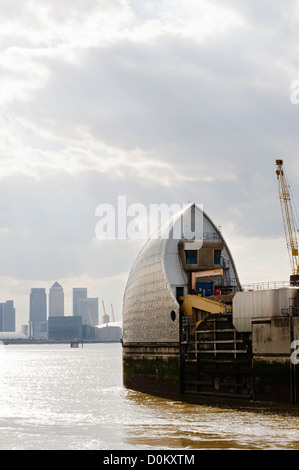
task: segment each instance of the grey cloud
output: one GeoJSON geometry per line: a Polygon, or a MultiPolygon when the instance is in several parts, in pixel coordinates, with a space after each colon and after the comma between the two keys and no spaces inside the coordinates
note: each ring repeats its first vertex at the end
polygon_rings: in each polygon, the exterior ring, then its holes
{"type": "MultiPolygon", "coordinates": [[[[216,141],[215,134],[219,138],[229,133],[258,133],[267,126],[271,133],[281,110],[288,111],[288,79],[279,68],[272,67],[272,76],[270,81],[268,67],[256,65],[232,43],[226,50],[221,44],[214,44],[203,48],[175,39],[166,39],[150,46],[135,45],[129,42],[109,48],[97,49],[82,53],[80,67],[59,61],[52,64],[52,81],[47,88],[35,94],[37,106],[30,106],[30,116],[44,126],[54,125],[53,133],[65,132],[68,137],[73,137],[78,125],[87,129],[98,139],[129,148],[156,148],[172,140],[179,145],[193,144],[197,154],[201,144],[206,141],[211,150],[216,141]],[[261,82],[261,87],[254,82],[261,82]]],[[[15,112],[27,114],[29,110],[24,105],[18,105],[15,112]]]]}
{"type": "Polygon", "coordinates": [[[105,203],[112,203],[117,207],[117,199],[112,195],[117,194],[117,186],[116,182],[112,184],[98,175],[88,174],[84,178],[71,176],[66,173],[49,177],[45,176],[39,181],[32,181],[19,177],[12,177],[1,183],[1,203],[0,208],[1,224],[6,230],[0,231],[0,237],[2,248],[2,260],[0,270],[0,276],[21,277],[25,279],[38,279],[45,280],[57,277],[78,276],[83,272],[96,276],[105,277],[115,275],[115,266],[122,272],[129,268],[130,253],[135,250],[134,244],[116,241],[102,241],[96,239],[95,228],[98,220],[95,216],[95,210],[98,204],[105,203]]]}

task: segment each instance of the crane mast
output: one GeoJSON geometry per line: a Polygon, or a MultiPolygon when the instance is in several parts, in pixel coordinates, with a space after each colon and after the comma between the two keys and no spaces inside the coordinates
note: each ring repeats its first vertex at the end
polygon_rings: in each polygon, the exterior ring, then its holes
{"type": "Polygon", "coordinates": [[[299,281],[299,267],[298,246],[295,223],[293,214],[292,203],[290,194],[289,187],[283,167],[283,160],[276,160],[277,169],[276,172],[278,182],[280,202],[285,233],[288,252],[289,254],[292,272],[292,274],[290,277],[291,285],[296,285],[299,281]]]}
{"type": "Polygon", "coordinates": [[[104,313],[103,320],[104,323],[109,323],[109,318],[107,314],[106,315],[106,311],[104,301],[102,301],[103,309],[104,313]]]}

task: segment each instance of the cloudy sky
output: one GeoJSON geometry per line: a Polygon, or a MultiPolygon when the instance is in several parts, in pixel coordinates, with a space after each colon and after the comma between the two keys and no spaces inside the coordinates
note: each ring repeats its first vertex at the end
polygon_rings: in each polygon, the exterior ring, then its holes
{"type": "Polygon", "coordinates": [[[0,192],[1,300],[14,299],[17,312],[17,326],[27,322],[29,313],[29,295],[31,287],[44,287],[48,290],[56,279],[65,288],[66,314],[72,314],[72,287],[88,287],[88,294],[104,301],[108,310],[113,302],[116,319],[120,319],[123,293],[128,273],[143,242],[134,240],[99,240],[96,236],[96,208],[103,203],[117,204],[118,196],[125,196],[129,204],[184,204],[189,201],[199,203],[222,231],[231,249],[242,283],[288,280],[290,269],[282,223],[275,171],[275,158],[284,158],[294,198],[299,203],[299,164],[299,105],[291,101],[292,85],[299,77],[299,6],[296,0],[66,0],[0,0],[0,192]]]}

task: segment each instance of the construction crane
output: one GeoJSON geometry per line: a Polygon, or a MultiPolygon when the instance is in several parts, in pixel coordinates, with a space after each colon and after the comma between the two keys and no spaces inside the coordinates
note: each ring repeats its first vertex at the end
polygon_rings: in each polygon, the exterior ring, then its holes
{"type": "Polygon", "coordinates": [[[104,301],[102,301],[103,309],[104,313],[103,318],[103,323],[109,323],[109,318],[107,314],[106,313],[105,304],[104,306],[104,301]]]}
{"type": "Polygon", "coordinates": [[[297,232],[293,213],[292,202],[290,192],[290,187],[287,180],[285,172],[283,168],[283,160],[278,159],[276,162],[277,168],[276,173],[278,182],[280,202],[281,206],[282,215],[286,239],[287,247],[290,259],[292,273],[290,277],[290,285],[299,285],[299,264],[298,249],[297,232]]]}
{"type": "Polygon", "coordinates": [[[112,303],[111,305],[112,319],[113,322],[115,322],[114,312],[112,303]]]}

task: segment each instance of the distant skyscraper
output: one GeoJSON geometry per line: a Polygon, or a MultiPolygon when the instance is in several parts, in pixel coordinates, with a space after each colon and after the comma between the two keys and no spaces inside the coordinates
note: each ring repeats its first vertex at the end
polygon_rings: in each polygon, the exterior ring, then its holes
{"type": "Polygon", "coordinates": [[[31,329],[30,334],[35,337],[47,337],[47,310],[46,293],[44,288],[32,288],[30,296],[30,308],[29,317],[31,329]]]}
{"type": "Polygon", "coordinates": [[[49,316],[64,316],[64,294],[62,286],[57,282],[55,282],[50,289],[49,294],[49,316]]]}
{"type": "Polygon", "coordinates": [[[15,309],[13,305],[13,300],[9,300],[4,303],[0,303],[0,331],[10,332],[14,332],[15,330],[15,309]]]}
{"type": "Polygon", "coordinates": [[[73,316],[81,315],[78,312],[78,301],[82,299],[86,299],[87,297],[87,288],[73,288],[73,316]]]}
{"type": "Polygon", "coordinates": [[[87,300],[88,302],[89,310],[91,313],[92,320],[93,325],[97,325],[99,323],[98,314],[98,298],[88,298],[87,300]]]}
{"type": "Polygon", "coordinates": [[[98,298],[82,298],[77,301],[79,302],[78,303],[77,314],[81,316],[82,318],[82,324],[88,324],[93,326],[98,324],[98,298]]]}
{"type": "Polygon", "coordinates": [[[4,303],[0,303],[0,330],[1,332],[4,331],[4,303]]]}

